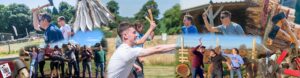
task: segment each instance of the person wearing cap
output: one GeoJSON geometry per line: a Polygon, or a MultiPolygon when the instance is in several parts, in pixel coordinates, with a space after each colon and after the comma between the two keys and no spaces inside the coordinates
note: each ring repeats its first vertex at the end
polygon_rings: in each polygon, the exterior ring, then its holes
{"type": "Polygon", "coordinates": [[[237,73],[238,77],[238,78],[242,78],[241,66],[245,63],[244,62],[242,58],[239,54],[239,50],[237,48],[233,48],[232,50],[232,54],[227,54],[222,51],[221,55],[222,53],[222,57],[223,56],[229,57],[231,61],[231,65],[230,69],[231,67],[230,74],[230,78],[234,78],[234,74],[237,73]]]}
{"type": "Polygon", "coordinates": [[[193,18],[191,15],[185,15],[183,19],[184,26],[181,27],[181,30],[183,34],[198,34],[199,33],[197,27],[194,25],[193,18]]]}
{"type": "Polygon", "coordinates": [[[35,30],[40,31],[44,30],[45,31],[44,33],[44,37],[45,43],[53,43],[58,41],[63,40],[63,36],[61,31],[60,31],[56,25],[52,24],[51,23],[51,17],[50,15],[46,13],[42,13],[40,14],[38,13],[39,9],[40,8],[37,8],[32,10],[33,16],[33,25],[35,30]]]}
{"type": "Polygon", "coordinates": [[[100,77],[103,78],[104,78],[105,65],[106,59],[106,52],[104,51],[102,46],[101,43],[96,43],[95,46],[96,49],[94,51],[94,60],[96,67],[96,78],[97,78],[100,76],[98,74],[101,69],[101,76],[100,77]]]}
{"type": "Polygon", "coordinates": [[[199,45],[192,50],[192,51],[194,55],[192,62],[192,78],[197,78],[197,74],[200,78],[204,78],[203,73],[204,75],[204,65],[203,60],[204,56],[203,55],[205,51],[205,47],[204,45],[203,47],[201,42],[200,45],[199,45]]]}
{"type": "Polygon", "coordinates": [[[220,19],[222,24],[216,27],[211,25],[211,23],[210,25],[207,19],[207,13],[203,13],[202,17],[204,21],[205,25],[205,26],[208,30],[210,32],[220,32],[224,35],[243,35],[245,34],[243,29],[240,25],[236,23],[231,21],[231,12],[227,11],[222,11],[220,14],[220,19]]]}
{"type": "Polygon", "coordinates": [[[61,16],[57,18],[57,22],[60,27],[60,29],[63,35],[64,39],[69,39],[73,33],[71,29],[70,25],[66,24],[66,20],[64,16],[61,16]]]}

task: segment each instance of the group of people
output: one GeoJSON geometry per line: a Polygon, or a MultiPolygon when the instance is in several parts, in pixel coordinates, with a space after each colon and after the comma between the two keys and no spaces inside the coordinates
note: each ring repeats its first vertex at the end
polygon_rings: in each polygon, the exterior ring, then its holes
{"type": "MultiPolygon", "coordinates": [[[[203,13],[202,17],[204,21],[204,24],[206,28],[209,32],[219,32],[223,34],[224,35],[244,35],[245,33],[243,29],[240,25],[236,23],[231,21],[231,12],[229,11],[222,11],[220,14],[220,20],[222,24],[218,26],[214,26],[209,23],[207,19],[208,19],[207,16],[208,14],[207,13],[203,13]]],[[[197,28],[194,23],[193,18],[191,15],[185,15],[183,19],[184,26],[182,26],[181,30],[183,34],[197,34],[199,33],[197,28]]]]}
{"type": "Polygon", "coordinates": [[[94,59],[94,63],[96,67],[96,78],[100,77],[104,78],[105,67],[106,57],[106,53],[101,44],[100,43],[96,43],[93,47],[89,47],[85,45],[82,47],[79,45],[74,45],[70,43],[62,45],[62,49],[57,45],[52,48],[48,45],[44,48],[43,49],[35,47],[35,46],[27,50],[24,50],[25,54],[29,55],[31,59],[30,64],[30,77],[33,78],[37,78],[38,74],[37,68],[40,72],[42,77],[45,78],[44,69],[45,62],[46,60],[44,59],[50,59],[50,65],[51,73],[50,71],[51,78],[53,78],[55,73],[57,78],[61,78],[59,77],[65,78],[65,64],[67,64],[68,68],[68,76],[66,76],[70,78],[74,77],[76,78],[80,77],[80,69],[79,65],[81,60],[82,64],[82,77],[84,77],[85,78],[86,70],[88,71],[89,78],[93,77],[92,76],[92,69],[91,67],[92,59],[94,59]],[[73,70],[74,68],[74,74],[72,74],[73,70]],[[100,71],[101,75],[99,77],[99,73],[100,71]]]}
{"type": "Polygon", "coordinates": [[[244,62],[242,58],[239,54],[239,50],[237,48],[233,48],[232,50],[232,54],[227,54],[222,51],[217,52],[217,50],[211,49],[208,50],[209,54],[209,56],[204,56],[204,54],[207,50],[205,49],[206,47],[202,45],[201,41],[200,44],[201,45],[196,46],[192,51],[192,52],[194,55],[194,57],[192,61],[192,78],[197,78],[198,75],[200,78],[204,78],[204,65],[205,63],[203,61],[204,57],[208,57],[209,59],[210,60],[206,63],[209,64],[210,64],[210,66],[208,70],[210,71],[209,77],[212,78],[223,78],[224,73],[223,72],[223,67],[222,62],[226,62],[226,64],[227,66],[230,71],[230,78],[234,78],[235,74],[239,77],[237,78],[242,78],[241,68],[244,63],[244,62]],[[227,57],[230,59],[229,63],[225,57],[227,57]]]}
{"type": "Polygon", "coordinates": [[[52,22],[52,18],[51,15],[50,15],[46,13],[39,13],[39,10],[43,9],[41,8],[35,8],[32,10],[33,20],[33,26],[36,31],[44,31],[44,37],[45,37],[44,39],[46,44],[54,43],[65,39],[66,40],[70,38],[71,38],[71,37],[74,33],[71,28],[67,23],[66,25],[66,20],[64,16],[59,16],[57,19],[57,23],[60,28],[59,28],[54,24],[50,22],[52,22]]]}

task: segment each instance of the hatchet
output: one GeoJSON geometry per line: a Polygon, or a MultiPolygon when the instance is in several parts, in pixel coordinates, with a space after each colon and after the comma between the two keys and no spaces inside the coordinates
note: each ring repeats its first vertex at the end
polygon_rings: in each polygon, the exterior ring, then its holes
{"type": "Polygon", "coordinates": [[[154,21],[152,13],[152,9],[157,7],[154,6],[152,5],[148,6],[146,6],[147,8],[148,13],[151,21],[154,21]]]}
{"type": "Polygon", "coordinates": [[[53,5],[53,0],[48,0],[49,2],[49,3],[37,8],[32,10],[33,12],[44,8],[49,6],[53,6],[54,4],[53,5]]]}

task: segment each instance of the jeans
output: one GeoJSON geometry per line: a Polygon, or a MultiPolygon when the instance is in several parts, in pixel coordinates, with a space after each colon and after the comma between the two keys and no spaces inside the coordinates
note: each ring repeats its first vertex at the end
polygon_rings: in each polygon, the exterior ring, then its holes
{"type": "Polygon", "coordinates": [[[198,74],[200,78],[204,78],[203,74],[203,70],[199,67],[193,67],[192,70],[192,78],[197,78],[197,76],[198,74]]]}
{"type": "MultiPolygon", "coordinates": [[[[79,74],[80,72],[80,61],[76,59],[76,63],[78,71],[79,74]]],[[[78,73],[78,78],[80,76],[78,73]]]]}
{"type": "Polygon", "coordinates": [[[223,78],[223,73],[222,75],[223,71],[221,70],[218,70],[211,72],[211,78],[223,78]]]}
{"type": "Polygon", "coordinates": [[[42,78],[45,78],[44,71],[44,69],[45,61],[40,61],[39,64],[39,70],[41,74],[42,78]]]}
{"type": "Polygon", "coordinates": [[[65,64],[64,61],[61,61],[60,65],[61,71],[61,75],[62,73],[61,78],[65,78],[65,72],[64,74],[65,70],[64,72],[65,68],[64,69],[65,64]]]}
{"type": "Polygon", "coordinates": [[[76,61],[70,61],[72,62],[68,62],[69,76],[69,78],[72,78],[72,66],[75,70],[74,75],[78,78],[79,76],[78,77],[79,73],[77,66],[78,68],[77,63],[76,61]]]}
{"type": "Polygon", "coordinates": [[[30,64],[30,78],[37,78],[37,71],[38,65],[36,61],[37,60],[32,60],[30,64]]]}
{"type": "Polygon", "coordinates": [[[238,76],[238,78],[242,78],[241,72],[240,68],[235,68],[231,70],[230,71],[230,78],[234,78],[234,77],[235,72],[238,76]]]}
{"type": "Polygon", "coordinates": [[[83,78],[85,78],[85,74],[86,68],[88,70],[89,78],[91,78],[91,62],[87,62],[83,61],[82,63],[83,67],[83,78]]]}
{"type": "Polygon", "coordinates": [[[104,78],[105,66],[105,64],[103,63],[96,63],[96,78],[98,78],[98,73],[101,69],[101,73],[100,71],[101,75],[101,78],[104,78]],[[99,69],[100,67],[100,70],[99,69]]]}

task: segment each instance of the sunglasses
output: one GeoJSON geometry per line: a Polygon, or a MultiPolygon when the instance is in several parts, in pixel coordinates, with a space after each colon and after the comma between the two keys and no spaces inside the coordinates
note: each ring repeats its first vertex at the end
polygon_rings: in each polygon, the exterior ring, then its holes
{"type": "Polygon", "coordinates": [[[221,16],[220,19],[223,19],[229,17],[227,16],[221,16]]]}

